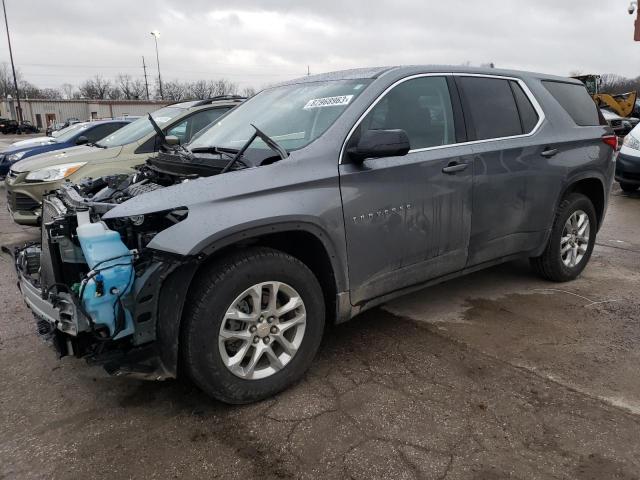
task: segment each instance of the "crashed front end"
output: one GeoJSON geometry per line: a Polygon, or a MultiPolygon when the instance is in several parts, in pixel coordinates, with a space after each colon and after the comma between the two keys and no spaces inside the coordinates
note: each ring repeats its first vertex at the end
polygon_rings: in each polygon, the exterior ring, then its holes
{"type": "Polygon", "coordinates": [[[115,206],[132,197],[163,186],[148,179],[139,180],[144,171],[133,176],[102,179],[79,186],[68,184],[43,198],[41,240],[15,249],[15,263],[20,291],[36,319],[38,334],[55,348],[60,356],[74,355],[103,366],[111,374],[158,380],[177,376],[177,337],[170,327],[181,314],[181,305],[191,276],[195,270],[196,260],[147,249],[148,242],[160,231],[182,221],[188,214],[187,208],[141,216],[102,221],[102,215],[115,206]],[[167,327],[158,326],[161,321],[167,322],[167,327]]]}

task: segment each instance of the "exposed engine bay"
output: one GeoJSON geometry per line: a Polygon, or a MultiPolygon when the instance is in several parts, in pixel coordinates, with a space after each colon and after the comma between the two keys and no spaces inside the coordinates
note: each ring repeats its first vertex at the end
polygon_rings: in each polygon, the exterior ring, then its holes
{"type": "MultiPolygon", "coordinates": [[[[157,327],[158,311],[163,309],[163,282],[176,271],[185,272],[187,280],[201,259],[174,255],[146,247],[158,233],[183,221],[189,214],[187,206],[141,215],[103,219],[104,214],[135,197],[161,189],[232,171],[268,164],[287,156],[287,152],[254,126],[255,133],[240,149],[204,148],[194,152],[182,146],[165,144],[164,150],[128,175],[124,174],[84,180],[78,185],[69,183],[43,197],[41,241],[15,249],[15,259],[20,287],[26,302],[37,319],[38,333],[55,347],[60,356],[74,355],[102,365],[112,374],[128,374],[144,378],[161,379],[175,376],[177,335],[173,332],[167,332],[167,345],[158,346],[163,330],[157,327]],[[247,150],[250,144],[259,137],[268,148],[247,150]],[[163,364],[163,354],[173,357],[163,364]]],[[[164,306],[165,314],[179,316],[181,312],[172,310],[178,302],[164,306]]],[[[180,296],[185,297],[187,281],[172,289],[172,295],[181,288],[180,296]]]]}
{"type": "MultiPolygon", "coordinates": [[[[158,379],[173,375],[163,371],[153,347],[141,354],[140,347],[156,340],[154,320],[158,278],[182,263],[145,248],[149,241],[160,231],[184,220],[189,213],[186,208],[146,215],[101,221],[103,213],[138,195],[222,172],[230,160],[220,155],[200,160],[170,153],[162,153],[157,157],[149,160],[131,175],[116,175],[85,181],[78,185],[68,184],[43,198],[43,217],[40,244],[35,243],[16,249],[15,257],[20,287],[27,303],[36,316],[38,333],[55,347],[60,356],[73,355],[104,365],[110,373],[127,374],[158,379]]],[[[245,162],[235,162],[234,170],[248,167],[245,162]]]]}

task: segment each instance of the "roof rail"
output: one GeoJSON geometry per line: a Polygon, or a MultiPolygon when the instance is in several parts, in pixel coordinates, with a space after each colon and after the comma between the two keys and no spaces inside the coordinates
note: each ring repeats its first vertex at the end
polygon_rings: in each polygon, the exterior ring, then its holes
{"type": "Polygon", "coordinates": [[[220,96],[215,96],[210,98],[198,101],[194,106],[197,106],[206,105],[216,101],[233,100],[246,100],[246,97],[239,95],[218,95],[220,96]]]}
{"type": "Polygon", "coordinates": [[[187,98],[177,101],[165,104],[165,106],[169,106],[181,104],[183,103],[194,102],[193,107],[205,105],[209,104],[216,101],[233,100],[239,100],[243,101],[248,98],[243,96],[237,95],[221,95],[205,99],[191,99],[187,98]]]}

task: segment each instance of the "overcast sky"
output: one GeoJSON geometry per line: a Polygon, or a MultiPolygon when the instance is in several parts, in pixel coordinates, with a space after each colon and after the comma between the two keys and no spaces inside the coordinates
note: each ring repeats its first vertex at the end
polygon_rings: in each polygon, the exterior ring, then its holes
{"type": "MultiPolygon", "coordinates": [[[[145,55],[151,79],[158,75],[151,29],[159,30],[160,65],[164,81],[226,78],[246,86],[257,87],[306,74],[308,64],[312,73],[362,66],[405,64],[479,64],[493,62],[499,67],[533,70],[563,75],[575,70],[591,73],[617,73],[634,77],[640,75],[640,43],[633,43],[633,17],[627,14],[627,0],[478,0],[474,1],[410,0],[225,0],[144,1],[140,0],[87,1],[83,0],[6,0],[16,65],[27,80],[41,87],[57,87],[66,82],[75,84],[97,73],[107,78],[124,72],[142,78],[141,57],[145,55]]],[[[0,61],[10,60],[3,28],[0,40],[0,61]]]]}

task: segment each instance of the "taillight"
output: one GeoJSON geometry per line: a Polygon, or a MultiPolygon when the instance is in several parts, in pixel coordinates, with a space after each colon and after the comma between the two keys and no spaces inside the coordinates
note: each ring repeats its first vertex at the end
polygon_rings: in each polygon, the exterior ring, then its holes
{"type": "Polygon", "coordinates": [[[602,141],[606,144],[610,146],[614,151],[617,151],[618,147],[618,137],[615,135],[606,135],[602,137],[602,141]]]}

